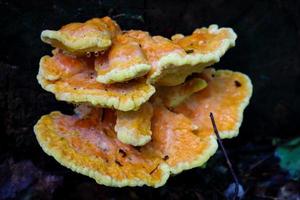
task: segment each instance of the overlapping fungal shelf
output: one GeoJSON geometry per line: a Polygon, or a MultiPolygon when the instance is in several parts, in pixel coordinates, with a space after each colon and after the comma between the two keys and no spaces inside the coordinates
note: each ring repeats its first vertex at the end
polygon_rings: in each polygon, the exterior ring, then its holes
{"type": "Polygon", "coordinates": [[[42,116],[35,126],[34,131],[41,147],[49,155],[54,157],[58,162],[74,171],[95,179],[97,183],[115,187],[148,185],[156,188],[165,184],[170,175],[203,165],[218,149],[208,113],[213,112],[222,138],[236,137],[243,118],[243,112],[252,94],[252,85],[250,79],[244,74],[227,70],[216,70],[208,67],[217,62],[227,50],[235,45],[236,35],[231,28],[220,28],[216,25],[197,29],[190,35],[176,34],[169,39],[161,36],[152,36],[147,32],[136,30],[122,31],[118,24],[108,17],[91,19],[83,23],[73,23],[65,25],[59,30],[44,30],[41,35],[42,40],[54,47],[51,56],[43,56],[40,61],[40,66],[37,78],[43,89],[53,93],[58,100],[74,103],[74,115],[65,115],[58,111],[42,116]]]}

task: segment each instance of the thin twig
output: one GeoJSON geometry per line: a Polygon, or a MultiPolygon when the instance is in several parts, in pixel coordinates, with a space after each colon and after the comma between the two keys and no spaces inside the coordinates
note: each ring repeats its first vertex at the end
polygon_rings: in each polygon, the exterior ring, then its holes
{"type": "Polygon", "coordinates": [[[267,160],[271,158],[273,155],[274,154],[270,154],[264,157],[264,158],[259,160],[253,164],[251,164],[248,171],[251,171],[263,163],[267,160]]]}
{"type": "Polygon", "coordinates": [[[234,171],[230,160],[229,159],[228,155],[224,147],[219,134],[215,121],[213,114],[214,113],[210,113],[210,116],[214,131],[217,137],[217,140],[225,157],[227,164],[230,170],[234,180],[235,184],[235,194],[233,198],[233,200],[235,200],[239,198],[238,196],[239,192],[239,185],[240,185],[237,177],[234,171]]]}

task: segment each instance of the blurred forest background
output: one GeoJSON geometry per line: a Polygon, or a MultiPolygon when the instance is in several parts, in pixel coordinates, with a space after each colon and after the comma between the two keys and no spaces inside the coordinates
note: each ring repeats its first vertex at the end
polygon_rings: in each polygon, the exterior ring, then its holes
{"type": "Polygon", "coordinates": [[[58,29],[61,25],[76,21],[84,21],[93,17],[112,16],[125,29],[140,29],[168,37],[176,33],[190,34],[195,28],[215,24],[233,28],[238,35],[236,47],[230,50],[215,67],[240,71],[250,76],[254,87],[254,93],[249,106],[244,113],[244,118],[239,137],[223,142],[244,190],[243,199],[279,199],[300,200],[300,194],[300,128],[300,1],[294,0],[255,1],[195,0],[152,1],[146,0],[137,1],[103,0],[80,0],[76,1],[46,0],[34,1],[0,0],[0,117],[0,199],[161,199],[225,199],[234,191],[230,186],[232,179],[222,152],[218,152],[208,163],[205,169],[194,169],[170,178],[166,185],[157,189],[145,187],[137,188],[111,188],[95,184],[94,180],[72,172],[44,153],[37,143],[32,128],[40,116],[56,109],[70,114],[72,106],[64,102],[57,102],[53,95],[41,89],[36,80],[39,60],[43,55],[50,54],[51,47],[41,42],[40,34],[43,29],[58,29]]]}

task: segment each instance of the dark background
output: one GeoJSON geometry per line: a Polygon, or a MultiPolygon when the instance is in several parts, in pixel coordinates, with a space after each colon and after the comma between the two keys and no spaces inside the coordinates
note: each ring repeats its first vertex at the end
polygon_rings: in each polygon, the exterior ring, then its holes
{"type": "Polygon", "coordinates": [[[64,102],[57,102],[53,95],[42,90],[38,84],[35,77],[38,71],[39,58],[50,53],[51,47],[41,42],[40,34],[43,29],[57,29],[62,25],[75,21],[84,21],[92,17],[113,16],[123,29],[140,29],[168,37],[176,33],[190,34],[195,28],[209,25],[215,23],[221,26],[232,27],[238,35],[236,47],[229,50],[215,67],[236,70],[248,74],[253,82],[254,92],[249,106],[245,112],[244,121],[238,138],[226,141],[225,144],[245,192],[245,199],[270,199],[280,197],[283,187],[292,185],[292,189],[299,187],[299,182],[292,181],[278,166],[278,160],[273,156],[276,145],[300,135],[300,116],[300,1],[239,1],[212,0],[194,1],[157,1],[149,0],[139,1],[97,0],[63,1],[59,0],[19,1],[0,0],[0,141],[0,198],[37,199],[149,199],[157,198],[170,199],[223,199],[225,190],[232,180],[222,153],[218,152],[209,162],[205,169],[193,169],[171,178],[163,188],[155,189],[146,187],[138,188],[111,188],[98,185],[91,179],[74,173],[58,164],[55,160],[44,153],[36,141],[32,128],[40,116],[54,110],[58,110],[68,113],[73,107],[64,102]]]}

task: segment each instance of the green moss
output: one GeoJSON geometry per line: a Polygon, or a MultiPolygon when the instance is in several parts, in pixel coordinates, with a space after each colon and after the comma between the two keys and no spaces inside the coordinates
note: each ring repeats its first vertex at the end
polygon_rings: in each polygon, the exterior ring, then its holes
{"type": "Polygon", "coordinates": [[[300,180],[300,137],[299,137],[292,140],[285,144],[278,147],[277,148],[275,152],[276,156],[280,158],[280,166],[283,170],[288,171],[292,178],[296,180],[300,180]]]}

